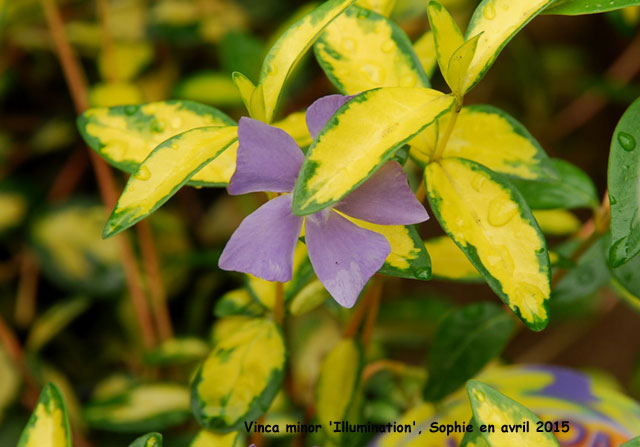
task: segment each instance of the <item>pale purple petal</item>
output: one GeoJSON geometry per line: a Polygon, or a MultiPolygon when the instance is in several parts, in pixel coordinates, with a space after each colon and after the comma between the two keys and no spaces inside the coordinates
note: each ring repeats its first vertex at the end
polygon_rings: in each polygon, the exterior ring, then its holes
{"type": "Polygon", "coordinates": [[[306,119],[307,127],[312,137],[315,139],[322,129],[337,110],[354,97],[336,94],[332,95],[325,96],[317,100],[308,107],[306,114],[306,119]]]}
{"type": "Polygon", "coordinates": [[[332,210],[328,209],[308,216],[305,225],[305,238],[310,260],[317,276],[336,301],[343,306],[349,308],[354,305],[360,293],[368,281],[383,265],[391,250],[390,244],[384,236],[374,232],[360,227],[349,221],[332,210]]]}
{"type": "Polygon", "coordinates": [[[299,171],[304,159],[304,155],[291,136],[282,130],[250,118],[242,117],[239,122],[238,131],[239,144],[236,163],[236,170],[232,177],[228,186],[229,193],[233,195],[260,191],[283,192],[289,192],[293,190],[299,171]]]}
{"type": "Polygon", "coordinates": [[[291,211],[292,196],[288,194],[271,200],[246,217],[233,234],[224,249],[218,264],[221,269],[247,273],[271,281],[287,282],[292,278],[294,248],[301,230],[303,218],[293,215],[291,211]]]}
{"type": "Polygon", "coordinates": [[[360,186],[344,198],[335,208],[340,211],[352,217],[369,222],[384,225],[407,225],[422,222],[429,219],[427,212],[417,199],[409,187],[406,175],[401,166],[398,162],[393,161],[385,164],[360,186]]]}

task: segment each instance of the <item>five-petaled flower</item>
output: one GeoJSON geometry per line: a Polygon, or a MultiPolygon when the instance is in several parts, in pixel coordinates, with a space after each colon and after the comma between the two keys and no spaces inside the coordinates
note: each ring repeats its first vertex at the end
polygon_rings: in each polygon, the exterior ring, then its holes
{"type": "MultiPolygon", "coordinates": [[[[243,220],[228,242],[219,260],[219,268],[247,273],[271,281],[287,282],[292,278],[294,250],[304,222],[305,228],[305,240],[310,260],[316,275],[336,301],[344,307],[352,307],[369,279],[382,267],[391,250],[390,244],[382,234],[360,227],[342,215],[380,225],[408,225],[428,220],[428,214],[409,188],[406,176],[400,164],[394,161],[388,162],[335,206],[303,217],[292,214],[292,195],[288,194],[293,190],[305,155],[291,137],[282,130],[249,118],[241,118],[238,131],[239,145],[236,170],[228,186],[229,193],[233,195],[262,191],[285,193],[269,201],[243,220]]],[[[334,113],[351,98],[339,95],[330,95],[316,101],[307,110],[306,121],[310,134],[315,138],[334,113]]]]}

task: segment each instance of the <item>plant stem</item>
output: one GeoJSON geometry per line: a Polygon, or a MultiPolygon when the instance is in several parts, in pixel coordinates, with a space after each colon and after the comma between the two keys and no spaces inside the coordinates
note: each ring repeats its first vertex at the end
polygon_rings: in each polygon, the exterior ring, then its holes
{"type": "MultiPolygon", "coordinates": [[[[62,19],[54,0],[41,0],[56,52],[60,61],[77,113],[81,113],[88,108],[88,91],[85,77],[78,60],[66,36],[62,19]]],[[[152,321],[145,295],[142,289],[137,266],[130,242],[123,236],[119,236],[121,256],[130,296],[141,332],[144,346],[148,348],[155,344],[155,335],[153,330],[152,321]]],[[[113,208],[117,201],[117,193],[113,176],[109,168],[103,160],[93,151],[89,151],[90,158],[96,176],[101,197],[106,207],[113,208]]]]}
{"type": "Polygon", "coordinates": [[[372,288],[367,305],[368,309],[367,315],[362,335],[362,343],[365,348],[370,344],[379,311],[382,292],[382,282],[374,280],[374,284],[370,287],[372,288]]]}
{"type": "Polygon", "coordinates": [[[284,285],[280,282],[276,282],[276,290],[274,306],[273,311],[275,322],[282,326],[284,319],[284,285]]]}
{"type": "Polygon", "coordinates": [[[24,403],[29,407],[34,408],[38,401],[38,397],[39,393],[37,383],[26,366],[24,359],[24,353],[20,344],[16,336],[12,330],[7,324],[0,313],[0,342],[4,347],[15,366],[22,376],[26,386],[24,397],[24,403]]]}
{"type": "Polygon", "coordinates": [[[450,137],[455,127],[456,122],[461,109],[463,101],[461,97],[456,97],[456,102],[455,102],[453,111],[451,113],[447,127],[444,134],[438,140],[437,146],[431,161],[437,161],[441,159],[450,137]]]}
{"type": "Polygon", "coordinates": [[[351,338],[356,335],[361,324],[366,314],[367,309],[368,305],[368,299],[371,289],[369,289],[363,298],[354,310],[343,332],[343,337],[347,338],[351,338]]]}
{"type": "Polygon", "coordinates": [[[394,374],[399,376],[404,375],[421,376],[419,377],[424,378],[426,374],[423,368],[414,367],[399,361],[387,359],[382,359],[368,364],[364,369],[362,373],[362,381],[366,382],[377,373],[381,371],[388,370],[394,374]]]}
{"type": "Polygon", "coordinates": [[[159,340],[165,340],[173,337],[173,330],[167,303],[166,291],[162,281],[157,252],[150,226],[147,220],[142,220],[136,227],[146,274],[148,278],[152,301],[152,309],[155,320],[159,340]]]}
{"type": "Polygon", "coordinates": [[[28,248],[23,248],[20,258],[20,276],[16,296],[16,302],[14,316],[15,322],[19,327],[26,328],[31,324],[35,316],[36,310],[36,301],[40,267],[36,256],[28,248]]]}

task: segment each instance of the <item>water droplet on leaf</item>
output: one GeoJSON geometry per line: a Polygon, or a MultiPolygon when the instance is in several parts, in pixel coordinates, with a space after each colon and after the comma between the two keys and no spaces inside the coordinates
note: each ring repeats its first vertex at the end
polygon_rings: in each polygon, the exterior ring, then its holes
{"type": "Polygon", "coordinates": [[[490,224],[496,227],[500,227],[505,225],[518,213],[518,207],[515,202],[501,198],[496,198],[489,203],[488,220],[490,224]]]}
{"type": "Polygon", "coordinates": [[[384,53],[390,53],[395,47],[395,45],[393,41],[391,40],[387,40],[382,44],[381,48],[384,53]]]}
{"type": "Polygon", "coordinates": [[[496,16],[495,6],[493,2],[487,4],[483,11],[483,13],[484,17],[488,20],[493,20],[496,16]]]}
{"type": "Polygon", "coordinates": [[[631,134],[624,132],[619,132],[617,136],[617,139],[619,143],[624,150],[629,152],[634,150],[636,146],[636,142],[634,138],[631,134]]]}
{"type": "Polygon", "coordinates": [[[133,115],[137,112],[138,108],[137,106],[133,105],[128,105],[127,107],[126,105],[124,110],[126,115],[130,116],[133,115]]]}
{"type": "Polygon", "coordinates": [[[151,131],[155,133],[159,133],[164,132],[165,128],[165,124],[160,121],[156,120],[154,120],[151,125],[151,131]]]}
{"type": "Polygon", "coordinates": [[[151,178],[151,173],[148,167],[146,166],[142,166],[134,173],[134,177],[139,180],[144,181],[145,181],[151,178]]]}
{"type": "Polygon", "coordinates": [[[344,38],[341,43],[342,49],[345,51],[350,52],[352,53],[356,51],[357,47],[357,43],[354,39],[350,38],[344,38]]]}

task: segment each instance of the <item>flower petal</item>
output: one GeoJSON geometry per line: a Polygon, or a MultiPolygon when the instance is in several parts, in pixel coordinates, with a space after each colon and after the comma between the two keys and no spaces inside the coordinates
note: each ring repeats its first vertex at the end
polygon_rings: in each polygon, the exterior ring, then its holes
{"type": "Polygon", "coordinates": [[[292,214],[291,209],[291,194],[276,197],[245,218],[233,234],[224,249],[218,264],[221,269],[247,273],[271,281],[287,282],[292,278],[294,248],[301,230],[303,219],[292,214]]]}
{"type": "Polygon", "coordinates": [[[352,223],[332,210],[324,210],[308,216],[305,225],[306,242],[311,262],[317,276],[336,301],[343,306],[349,308],[353,306],[366,283],[383,265],[391,250],[390,246],[385,237],[377,233],[360,227],[352,223]]]}
{"type": "Polygon", "coordinates": [[[250,118],[244,117],[239,120],[238,134],[239,144],[236,163],[236,170],[231,179],[228,188],[229,193],[233,195],[260,191],[283,192],[291,192],[294,186],[302,163],[304,159],[304,155],[291,136],[282,130],[250,118]]]}
{"type": "Polygon", "coordinates": [[[426,221],[429,217],[427,212],[417,199],[409,187],[406,175],[401,166],[398,162],[393,161],[385,164],[365,182],[342,200],[335,208],[343,213],[361,220],[382,225],[407,225],[426,221]]]}
{"type": "Polygon", "coordinates": [[[352,98],[354,96],[346,96],[338,94],[334,94],[325,96],[317,100],[308,107],[306,114],[306,121],[309,132],[314,139],[319,133],[336,111],[352,98]]]}

